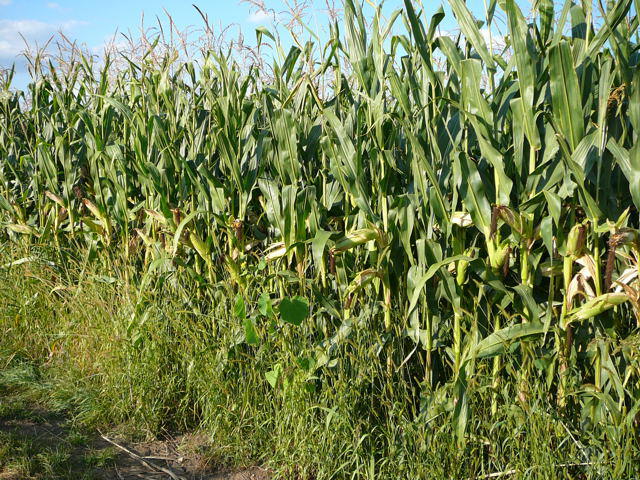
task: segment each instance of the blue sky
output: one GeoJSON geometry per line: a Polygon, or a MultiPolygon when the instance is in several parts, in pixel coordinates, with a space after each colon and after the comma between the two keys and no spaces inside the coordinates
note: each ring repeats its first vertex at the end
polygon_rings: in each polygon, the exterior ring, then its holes
{"type": "MultiPolygon", "coordinates": [[[[273,19],[259,13],[247,3],[236,0],[110,0],[106,1],[90,0],[0,0],[0,66],[7,67],[17,61],[19,74],[15,84],[24,84],[26,77],[19,55],[24,48],[23,36],[28,42],[41,44],[58,31],[62,31],[66,36],[83,44],[90,50],[97,53],[116,31],[137,33],[143,13],[147,24],[154,23],[156,16],[166,19],[165,10],[170,13],[179,28],[190,26],[202,26],[202,21],[191,3],[196,3],[209,17],[212,28],[219,29],[231,25],[235,35],[241,28],[246,38],[253,40],[255,28],[259,25],[269,25],[273,19]]],[[[326,0],[312,0],[315,12],[309,20],[312,30],[321,30],[326,22],[326,0]]],[[[484,0],[469,0],[468,4],[480,18],[484,17],[484,0]]],[[[276,12],[284,11],[286,0],[261,0],[276,12]]],[[[390,12],[403,5],[403,0],[386,0],[385,11],[390,12]]],[[[424,0],[425,8],[429,14],[436,11],[441,2],[430,0],[424,0]]],[[[453,29],[455,24],[449,12],[442,28],[453,29]]]]}

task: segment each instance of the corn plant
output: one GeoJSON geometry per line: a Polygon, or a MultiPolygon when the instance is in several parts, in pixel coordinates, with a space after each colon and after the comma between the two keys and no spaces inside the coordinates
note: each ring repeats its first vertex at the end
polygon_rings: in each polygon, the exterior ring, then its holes
{"type": "MultiPolygon", "coordinates": [[[[462,0],[449,0],[461,34],[455,37],[438,34],[443,10],[429,18],[410,1],[388,18],[377,7],[370,16],[354,0],[344,0],[344,24],[334,24],[326,46],[296,43],[287,51],[276,34],[259,28],[259,42],[272,41],[276,49],[269,76],[255,67],[246,72],[229,53],[205,50],[198,60],[183,61],[167,55],[155,63],[146,57],[124,69],[112,70],[109,57],[100,66],[80,54],[63,70],[40,59],[27,92],[14,91],[9,78],[3,85],[0,100],[0,208],[4,240],[31,244],[43,242],[87,252],[99,261],[121,254],[132,267],[132,282],[164,262],[196,279],[202,291],[216,290],[238,300],[236,314],[244,319],[248,307],[263,313],[244,324],[247,344],[255,345],[277,331],[266,327],[280,315],[309,339],[310,374],[320,378],[359,328],[376,332],[378,357],[390,379],[411,379],[419,368],[422,396],[444,399],[424,408],[449,409],[461,441],[469,418],[468,387],[474,378],[489,374],[494,414],[510,373],[502,368],[506,357],[520,367],[514,396],[525,409],[536,365],[544,365],[545,387],[563,410],[576,405],[595,418],[618,419],[637,408],[640,392],[638,372],[628,346],[637,334],[639,305],[640,97],[637,58],[638,15],[631,0],[600,3],[599,22],[590,3],[536,1],[532,18],[526,18],[514,0],[497,2],[508,22],[503,49],[486,42],[479,24],[491,29],[496,5],[478,22],[462,0]]],[[[276,386],[281,366],[269,371],[269,382],[276,386]]]]}

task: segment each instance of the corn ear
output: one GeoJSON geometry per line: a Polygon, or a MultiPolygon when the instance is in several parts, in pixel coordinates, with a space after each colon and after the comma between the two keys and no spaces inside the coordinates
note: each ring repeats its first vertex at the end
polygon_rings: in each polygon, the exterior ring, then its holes
{"type": "Polygon", "coordinates": [[[381,233],[376,229],[367,228],[369,229],[364,229],[356,230],[339,239],[331,249],[333,253],[342,253],[373,240],[379,240],[381,237],[381,233]]]}
{"type": "Polygon", "coordinates": [[[627,293],[607,293],[594,298],[590,300],[578,307],[570,311],[565,317],[561,326],[565,328],[572,323],[587,320],[615,307],[629,300],[627,293]]]}

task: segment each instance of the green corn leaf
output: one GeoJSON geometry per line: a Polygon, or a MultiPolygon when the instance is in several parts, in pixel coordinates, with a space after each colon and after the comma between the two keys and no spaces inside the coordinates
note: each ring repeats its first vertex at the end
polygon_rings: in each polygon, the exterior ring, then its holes
{"type": "Polygon", "coordinates": [[[613,3],[613,8],[608,11],[604,19],[604,25],[598,31],[582,54],[578,59],[577,64],[580,64],[586,58],[593,58],[598,51],[602,48],[605,43],[624,19],[633,3],[633,0],[621,0],[613,3]]]}
{"type": "Polygon", "coordinates": [[[523,338],[542,335],[545,330],[544,324],[540,322],[526,322],[501,329],[497,331],[480,341],[475,347],[472,352],[472,358],[489,358],[503,353],[510,344],[523,338]]]}
{"type": "Polygon", "coordinates": [[[571,153],[577,147],[584,135],[584,120],[581,101],[582,96],[577,77],[569,44],[567,41],[562,41],[550,49],[550,85],[553,109],[553,114],[557,126],[571,148],[571,153]]]}
{"type": "Polygon", "coordinates": [[[462,0],[451,0],[450,4],[461,30],[480,56],[489,70],[496,70],[495,63],[492,56],[489,51],[477,25],[475,20],[466,5],[462,0]]]}
{"type": "Polygon", "coordinates": [[[410,0],[404,0],[405,10],[415,41],[415,45],[422,58],[426,65],[430,62],[430,57],[427,45],[427,41],[423,25],[416,14],[413,4],[410,0]]]}
{"type": "Polygon", "coordinates": [[[312,253],[314,261],[316,268],[323,272],[325,271],[324,258],[324,252],[326,248],[326,245],[332,234],[333,233],[328,231],[322,230],[318,230],[312,242],[312,253]]]}
{"type": "Polygon", "coordinates": [[[475,130],[482,155],[493,165],[497,179],[495,200],[502,205],[510,204],[510,194],[514,183],[507,175],[504,169],[504,161],[502,156],[489,140],[492,136],[491,131],[493,124],[493,114],[488,103],[480,91],[481,73],[481,66],[478,60],[463,60],[461,64],[461,68],[463,83],[462,89],[464,109],[470,114],[469,119],[475,130]]]}
{"type": "Polygon", "coordinates": [[[532,57],[531,51],[526,44],[530,39],[527,26],[521,11],[514,0],[506,0],[506,10],[511,40],[514,48],[518,75],[518,81],[520,93],[522,100],[522,118],[524,122],[524,130],[531,146],[537,150],[541,147],[540,138],[535,121],[534,113],[536,96],[535,91],[536,78],[535,67],[536,59],[532,57]]]}
{"type": "Polygon", "coordinates": [[[640,151],[637,143],[632,147],[631,151],[626,150],[617,143],[614,138],[610,138],[607,144],[607,148],[613,155],[615,159],[629,183],[630,191],[636,208],[640,208],[640,151]]]}
{"type": "Polygon", "coordinates": [[[529,316],[529,321],[536,321],[542,316],[542,312],[538,304],[533,297],[533,290],[530,286],[524,285],[519,285],[513,288],[518,294],[521,298],[527,309],[529,316]]]}
{"type": "Polygon", "coordinates": [[[553,0],[537,0],[535,3],[535,7],[538,11],[540,16],[540,34],[543,42],[545,43],[549,41],[551,34],[553,30],[554,14],[554,4],[553,0]]]}
{"type": "Polygon", "coordinates": [[[186,216],[181,221],[177,228],[173,237],[172,244],[172,255],[175,255],[178,249],[179,244],[184,230],[187,225],[199,214],[204,213],[199,211],[195,211],[186,216]]]}
{"type": "Polygon", "coordinates": [[[485,185],[480,175],[474,162],[464,154],[458,154],[454,156],[454,169],[456,177],[456,181],[459,185],[459,189],[465,206],[471,215],[475,226],[488,238],[490,235],[491,213],[491,207],[485,193],[485,185]]]}
{"type": "Polygon", "coordinates": [[[454,70],[456,74],[460,77],[462,76],[461,67],[460,65],[463,60],[459,50],[456,45],[450,37],[446,36],[440,36],[437,43],[439,48],[444,54],[446,56],[449,63],[454,70]]]}
{"type": "Polygon", "coordinates": [[[415,283],[414,292],[411,298],[408,310],[408,315],[410,315],[418,304],[422,291],[426,284],[442,267],[458,261],[472,261],[472,258],[464,255],[459,255],[447,258],[430,266],[425,274],[415,283]]]}

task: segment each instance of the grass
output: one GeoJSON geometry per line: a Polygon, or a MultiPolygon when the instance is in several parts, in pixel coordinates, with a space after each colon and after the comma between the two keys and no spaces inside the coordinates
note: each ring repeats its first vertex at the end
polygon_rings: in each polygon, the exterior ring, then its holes
{"type": "Polygon", "coordinates": [[[36,375],[37,369],[31,364],[19,362],[14,365],[9,365],[0,372],[0,478],[7,480],[86,480],[100,478],[100,469],[109,469],[115,463],[116,453],[113,449],[94,448],[90,446],[89,436],[64,419],[64,413],[50,410],[61,405],[46,400],[51,387],[47,385],[36,375]]]}
{"type": "Polygon", "coordinates": [[[640,22],[634,1],[538,3],[527,18],[514,0],[492,3],[480,23],[462,0],[449,1],[461,34],[455,37],[440,34],[441,11],[430,17],[410,0],[394,16],[345,0],[342,19],[333,25],[324,46],[311,30],[306,44],[298,34],[289,50],[276,33],[258,28],[255,55],[273,59],[270,66],[259,60],[247,71],[233,55],[203,47],[198,57],[185,59],[159,36],[141,41],[142,57],[102,63],[74,48],[64,62],[48,62],[42,51],[30,60],[31,82],[26,93],[13,90],[10,72],[1,78],[0,117],[1,360],[7,367],[26,364],[45,382],[48,402],[69,410],[80,426],[123,425],[139,436],[200,429],[213,439],[211,457],[227,464],[262,463],[287,478],[474,478],[506,471],[511,478],[637,477],[640,398],[640,242],[638,33],[640,22]],[[503,19],[508,28],[502,45],[487,44],[483,30],[490,31],[503,19]]]}
{"type": "MultiPolygon", "coordinates": [[[[308,390],[308,379],[295,379],[288,385],[279,382],[274,389],[267,380],[262,365],[280,364],[291,369],[292,353],[303,350],[306,338],[292,335],[286,351],[263,350],[248,362],[246,345],[236,340],[243,333],[242,324],[213,330],[213,323],[227,320],[223,312],[234,307],[221,304],[210,313],[197,315],[185,310],[171,286],[167,285],[145,300],[144,321],[132,327],[131,313],[139,303],[141,292],[119,280],[108,284],[85,265],[81,284],[76,279],[81,270],[69,264],[66,280],[57,282],[64,294],[50,295],[48,268],[32,264],[2,272],[2,297],[9,306],[1,315],[0,350],[3,361],[3,411],[6,417],[35,420],[32,408],[25,408],[32,399],[73,415],[73,424],[86,429],[119,426],[133,438],[199,430],[213,440],[205,456],[212,463],[233,466],[264,464],[286,479],[294,474],[304,478],[465,478],[514,469],[511,478],[617,478],[637,475],[638,442],[634,430],[611,430],[605,425],[585,430],[572,414],[559,415],[542,386],[543,370],[529,388],[531,401],[525,410],[514,402],[519,384],[506,381],[500,386],[498,412],[491,414],[491,375],[480,375],[470,383],[470,409],[476,412],[468,429],[469,441],[460,449],[450,415],[454,406],[434,397],[447,395],[442,389],[433,396],[399,378],[387,379],[386,368],[376,361],[376,338],[360,330],[322,385],[308,390]],[[13,393],[6,398],[7,385],[13,393]]],[[[2,442],[21,453],[9,464],[31,469],[29,475],[45,475],[49,466],[59,472],[70,466],[67,457],[79,434],[69,433],[65,446],[55,449],[46,448],[29,463],[24,461],[39,448],[9,436],[2,442]]],[[[506,362],[505,368],[519,368],[506,362]]]]}
{"type": "Polygon", "coordinates": [[[66,444],[64,439],[56,446],[50,438],[46,441],[28,438],[23,435],[14,433],[0,432],[0,478],[7,480],[54,480],[87,480],[100,478],[97,472],[97,468],[103,468],[107,469],[114,464],[115,452],[95,451],[88,451],[78,455],[75,446],[66,444]]]}

